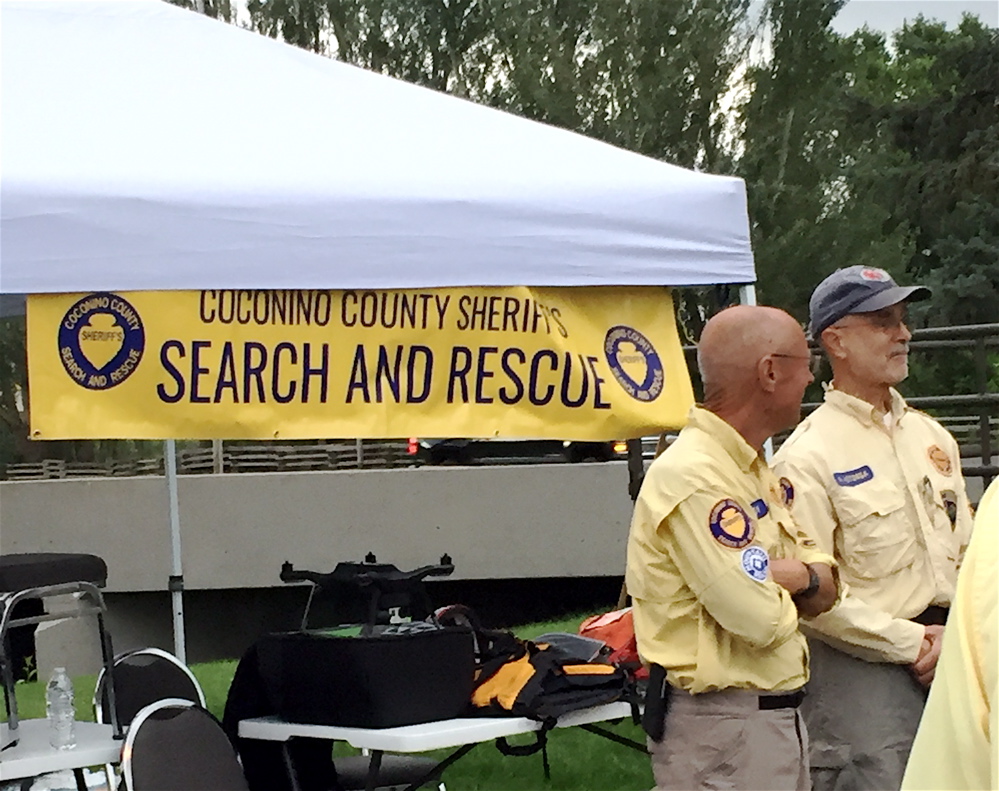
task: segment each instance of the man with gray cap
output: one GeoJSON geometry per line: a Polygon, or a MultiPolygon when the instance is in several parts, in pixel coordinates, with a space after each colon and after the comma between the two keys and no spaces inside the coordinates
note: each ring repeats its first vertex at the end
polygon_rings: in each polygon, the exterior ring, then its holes
{"type": "Polygon", "coordinates": [[[819,548],[836,557],[844,594],[833,610],[801,624],[810,646],[812,674],[802,711],[809,731],[812,780],[815,791],[898,789],[934,671],[960,563],[970,538],[971,519],[956,441],[936,420],[909,407],[894,387],[908,375],[908,345],[911,335],[906,325],[906,303],[930,295],[924,286],[900,287],[883,269],[855,266],[834,272],[817,287],[810,300],[810,330],[831,361],[833,377],[822,405],[799,425],[774,458],[774,468],[797,523],[812,532],[819,548]]]}

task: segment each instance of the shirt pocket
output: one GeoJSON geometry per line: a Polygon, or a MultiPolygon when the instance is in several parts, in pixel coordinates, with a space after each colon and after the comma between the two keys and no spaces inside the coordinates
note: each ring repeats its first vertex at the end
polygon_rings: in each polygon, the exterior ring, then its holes
{"type": "Polygon", "coordinates": [[[911,565],[915,557],[915,527],[906,523],[904,494],[892,485],[870,481],[855,487],[840,487],[834,498],[834,504],[840,524],[837,547],[843,569],[853,576],[864,580],[877,580],[911,565]]]}

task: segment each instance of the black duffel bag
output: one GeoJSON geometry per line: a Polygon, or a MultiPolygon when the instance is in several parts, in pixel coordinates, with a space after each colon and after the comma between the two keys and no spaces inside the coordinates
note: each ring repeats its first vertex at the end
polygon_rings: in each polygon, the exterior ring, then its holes
{"type": "Polygon", "coordinates": [[[467,709],[474,682],[475,662],[472,630],[460,627],[439,627],[364,636],[344,636],[323,632],[302,631],[267,635],[257,642],[259,667],[268,697],[283,720],[302,723],[371,728],[395,727],[463,716],[467,709]]]}

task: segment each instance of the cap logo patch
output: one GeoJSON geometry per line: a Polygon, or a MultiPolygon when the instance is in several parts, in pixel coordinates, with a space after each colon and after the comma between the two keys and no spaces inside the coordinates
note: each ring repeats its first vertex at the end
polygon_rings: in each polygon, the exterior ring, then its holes
{"type": "Polygon", "coordinates": [[[928,457],[935,468],[941,475],[947,476],[951,476],[953,471],[953,466],[950,457],[937,445],[932,445],[927,450],[928,457]]]}
{"type": "Polygon", "coordinates": [[[743,550],[741,557],[741,564],[744,571],[749,577],[759,582],[763,582],[767,579],[767,575],[769,564],[769,557],[767,552],[759,546],[752,546],[743,550]]]}
{"type": "Polygon", "coordinates": [[[712,508],[709,517],[709,527],[714,538],[720,543],[729,548],[740,549],[749,545],[755,536],[755,526],[751,517],[738,503],[731,499],[723,499],[712,508]]]}
{"type": "Polygon", "coordinates": [[[850,487],[859,485],[873,479],[874,474],[869,465],[864,466],[851,470],[840,472],[833,472],[834,481],[841,486],[850,487]]]}
{"type": "Polygon", "coordinates": [[[866,268],[861,270],[860,276],[864,279],[870,281],[879,281],[881,282],[890,280],[890,277],[886,271],[878,268],[866,268]]]}

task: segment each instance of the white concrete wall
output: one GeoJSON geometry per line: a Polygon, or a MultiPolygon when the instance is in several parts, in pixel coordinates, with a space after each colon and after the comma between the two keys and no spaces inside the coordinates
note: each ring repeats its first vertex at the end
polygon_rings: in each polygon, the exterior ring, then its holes
{"type": "MultiPolygon", "coordinates": [[[[445,551],[455,559],[455,579],[596,576],[623,574],[625,545],[631,510],[624,462],[599,464],[555,464],[494,467],[430,467],[387,470],[181,476],[178,485],[185,580],[187,589],[256,588],[279,586],[280,562],[289,560],[299,567],[328,572],[340,560],[361,560],[368,551],[403,569],[435,562],[445,551]]],[[[165,590],[170,569],[170,543],[166,485],[163,477],[0,482],[0,551],[6,553],[44,551],[87,552],[103,556],[109,567],[108,591],[118,592],[165,590]]]]}

